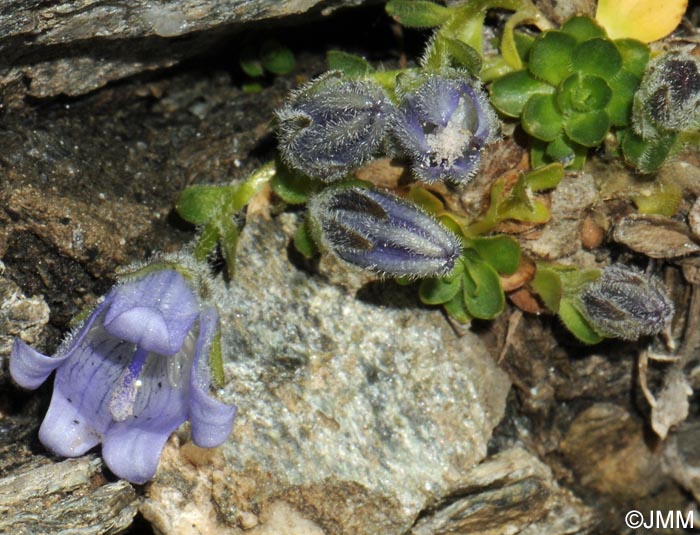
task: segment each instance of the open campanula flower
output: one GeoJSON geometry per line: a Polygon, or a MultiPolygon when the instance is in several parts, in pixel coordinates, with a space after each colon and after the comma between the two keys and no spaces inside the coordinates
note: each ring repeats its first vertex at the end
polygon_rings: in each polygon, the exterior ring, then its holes
{"type": "Polygon", "coordinates": [[[661,332],[671,320],[674,312],[674,306],[662,284],[656,279],[623,264],[614,264],[603,269],[599,279],[585,286],[580,297],[581,311],[596,332],[602,336],[630,340],[635,340],[644,335],[652,335],[661,332]]]}
{"type": "Polygon", "coordinates": [[[279,148],[282,160],[291,168],[314,178],[329,182],[339,180],[371,159],[383,144],[390,116],[394,113],[394,108],[382,88],[372,81],[346,80],[337,71],[330,71],[294,92],[285,106],[277,111],[279,148]]]}
{"type": "Polygon", "coordinates": [[[468,182],[479,169],[482,148],[498,138],[499,121],[479,83],[465,73],[455,72],[443,75],[432,74],[420,79],[417,86],[415,79],[402,84],[403,101],[392,128],[400,149],[411,159],[413,173],[419,179],[428,183],[439,181],[468,182]]]}
{"type": "Polygon", "coordinates": [[[101,442],[104,461],[115,474],[134,483],[144,483],[154,476],[162,449],[170,434],[186,420],[190,420],[193,442],[201,447],[214,447],[225,441],[231,431],[237,407],[217,401],[211,394],[210,354],[218,350],[218,315],[215,309],[202,303],[197,292],[193,274],[177,266],[165,263],[149,266],[137,271],[113,288],[105,298],[63,343],[54,356],[43,355],[19,340],[15,343],[10,359],[10,374],[21,387],[36,389],[56,370],[52,400],[39,432],[39,437],[44,446],[59,456],[77,457],[101,442]]]}
{"type": "Polygon", "coordinates": [[[418,207],[392,194],[358,187],[327,188],[308,203],[311,233],[322,247],[350,264],[382,274],[394,276],[442,276],[451,272],[463,249],[460,238],[418,207]]]}

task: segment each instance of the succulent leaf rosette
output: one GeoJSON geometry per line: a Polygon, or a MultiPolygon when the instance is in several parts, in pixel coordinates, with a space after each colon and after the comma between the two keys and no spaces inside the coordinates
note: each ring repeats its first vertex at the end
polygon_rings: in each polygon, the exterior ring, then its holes
{"type": "Polygon", "coordinates": [[[450,70],[437,73],[403,75],[396,89],[402,101],[392,129],[401,152],[410,158],[412,172],[418,179],[428,183],[443,181],[466,184],[479,170],[482,149],[499,138],[499,121],[480,83],[465,72],[450,70]]]}
{"type": "Polygon", "coordinates": [[[10,373],[16,383],[27,389],[37,389],[55,369],[56,374],[50,406],[39,431],[40,442],[58,456],[77,457],[102,442],[102,455],[106,464],[116,475],[133,483],[143,484],[154,476],[163,447],[170,434],[186,421],[190,420],[193,443],[202,447],[216,447],[229,437],[236,414],[236,407],[217,400],[211,393],[213,372],[212,363],[220,365],[219,322],[217,311],[200,298],[196,272],[187,270],[176,264],[164,263],[147,266],[126,276],[75,329],[53,356],[43,355],[17,339],[10,358],[10,373]]]}
{"type": "Polygon", "coordinates": [[[586,16],[574,16],[558,30],[546,30],[535,39],[529,51],[527,67],[508,74],[496,80],[491,87],[491,98],[495,107],[506,116],[520,118],[523,128],[534,140],[532,148],[533,165],[554,161],[580,168],[589,148],[600,145],[612,127],[624,127],[629,123],[633,96],[639,84],[649,57],[648,47],[641,42],[631,39],[610,40],[604,29],[586,16]]]}

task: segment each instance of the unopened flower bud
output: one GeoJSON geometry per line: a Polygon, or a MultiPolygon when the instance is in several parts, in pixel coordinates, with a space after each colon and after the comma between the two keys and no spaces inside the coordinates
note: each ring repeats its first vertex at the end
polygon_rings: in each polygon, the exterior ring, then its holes
{"type": "Polygon", "coordinates": [[[430,74],[416,86],[413,80],[403,85],[411,85],[411,90],[404,91],[402,104],[392,126],[393,132],[400,148],[411,160],[413,175],[425,182],[448,181],[462,183],[469,181],[478,171],[483,147],[498,138],[499,121],[479,83],[464,73],[455,72],[449,75],[430,74]]]}
{"type": "Polygon", "coordinates": [[[620,264],[615,264],[603,269],[600,279],[585,286],[580,297],[581,311],[596,332],[602,336],[630,340],[635,340],[644,335],[653,335],[662,331],[672,318],[674,311],[674,306],[660,281],[633,268],[620,264]]]}
{"type": "Polygon", "coordinates": [[[411,203],[389,193],[356,187],[327,189],[311,200],[308,206],[312,232],[316,240],[323,248],[349,263],[384,275],[418,277],[446,275],[451,271],[462,252],[462,244],[460,239],[431,216],[411,203]]]}
{"type": "Polygon", "coordinates": [[[700,129],[700,59],[687,53],[679,51],[669,51],[650,62],[639,89],[635,95],[633,109],[633,125],[636,133],[646,139],[655,138],[661,132],[681,132],[700,129]]]}
{"type": "Polygon", "coordinates": [[[370,81],[344,80],[339,73],[332,71],[316,79],[292,94],[287,104],[277,112],[279,149],[283,161],[292,168],[309,176],[329,182],[339,180],[371,159],[379,150],[383,144],[393,106],[381,87],[370,81]]]}

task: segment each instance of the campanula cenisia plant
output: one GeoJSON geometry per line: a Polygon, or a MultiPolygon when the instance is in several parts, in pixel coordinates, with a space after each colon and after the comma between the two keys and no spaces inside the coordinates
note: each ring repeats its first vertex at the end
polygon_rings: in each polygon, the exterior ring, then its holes
{"type": "Polygon", "coordinates": [[[428,183],[443,181],[466,183],[475,175],[479,168],[482,149],[499,137],[500,123],[478,81],[465,72],[450,70],[438,74],[406,75],[399,79],[397,90],[402,102],[391,127],[400,151],[410,159],[412,172],[418,179],[428,183]]]}
{"type": "Polygon", "coordinates": [[[118,476],[138,484],[144,483],[154,476],[162,449],[170,434],[189,419],[194,443],[202,447],[214,447],[225,441],[231,432],[237,407],[223,403],[212,396],[212,364],[220,366],[219,323],[217,311],[203,301],[199,293],[202,282],[196,270],[185,268],[177,261],[147,266],[125,276],[65,340],[53,356],[43,355],[17,339],[10,358],[10,375],[21,387],[36,389],[56,370],[52,400],[39,432],[41,443],[58,456],[78,457],[102,442],[102,455],[107,466],[118,476]]]}
{"type": "Polygon", "coordinates": [[[589,148],[600,145],[611,129],[629,125],[633,95],[639,84],[649,56],[648,47],[641,42],[631,39],[610,40],[603,28],[587,17],[575,15],[558,30],[548,30],[538,35],[529,49],[526,68],[505,75],[494,82],[491,88],[491,96],[494,106],[507,117],[519,117],[524,130],[532,137],[531,155],[534,166],[542,162],[557,161],[570,166],[581,167],[589,148]]]}
{"type": "Polygon", "coordinates": [[[339,72],[329,71],[292,93],[286,105],[277,112],[278,145],[282,161],[291,168],[308,176],[328,182],[340,180],[368,161],[382,148],[388,126],[394,107],[382,88],[371,80],[351,80],[343,78],[339,72]]]}
{"type": "Polygon", "coordinates": [[[384,275],[399,277],[419,277],[445,275],[452,271],[462,251],[462,242],[458,237],[428,214],[413,204],[389,193],[354,186],[328,188],[313,198],[308,204],[308,218],[311,235],[320,247],[350,264],[384,275]]]}

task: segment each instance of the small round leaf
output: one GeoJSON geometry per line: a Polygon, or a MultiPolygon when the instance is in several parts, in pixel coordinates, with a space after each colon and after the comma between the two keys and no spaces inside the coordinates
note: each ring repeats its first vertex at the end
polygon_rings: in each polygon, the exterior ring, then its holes
{"type": "Polygon", "coordinates": [[[594,38],[579,44],[573,51],[572,56],[573,68],[587,74],[598,76],[604,79],[608,79],[614,76],[622,67],[622,57],[616,46],[609,40],[601,38],[594,38]]]}
{"type": "Polygon", "coordinates": [[[567,135],[575,142],[587,147],[593,147],[599,145],[605,137],[610,127],[610,119],[608,113],[602,109],[588,112],[573,114],[567,121],[564,128],[567,135]]]}
{"type": "Polygon", "coordinates": [[[554,30],[544,32],[534,43],[530,51],[529,64],[529,70],[534,76],[555,86],[567,75],[572,71],[572,54],[576,45],[576,39],[570,35],[554,30]]]}
{"type": "Polygon", "coordinates": [[[635,39],[619,39],[614,42],[620,52],[623,60],[623,68],[627,71],[641,78],[644,73],[645,69],[650,57],[650,51],[648,46],[641,42],[635,39]]]}
{"type": "Polygon", "coordinates": [[[589,17],[584,15],[577,15],[572,17],[561,27],[561,31],[573,37],[579,42],[598,37],[606,37],[605,31],[602,27],[589,17]]]}
{"type": "Polygon", "coordinates": [[[564,80],[558,88],[556,96],[559,107],[565,113],[568,111],[576,111],[583,112],[595,110],[601,110],[607,106],[612,96],[612,91],[608,84],[600,77],[587,75],[579,73],[573,73],[564,80]]]}
{"type": "Polygon", "coordinates": [[[523,127],[527,133],[538,139],[545,141],[552,141],[557,137],[562,129],[564,118],[557,108],[554,95],[534,95],[528,100],[523,111],[522,120],[523,127]]]}
{"type": "Polygon", "coordinates": [[[609,114],[612,125],[617,126],[626,126],[630,121],[632,110],[632,104],[634,95],[638,88],[641,80],[633,74],[623,69],[614,78],[608,81],[612,91],[612,97],[606,108],[609,114]]]}
{"type": "Polygon", "coordinates": [[[531,96],[537,94],[550,94],[555,90],[552,86],[535,78],[527,70],[520,70],[508,74],[494,81],[491,87],[491,101],[498,111],[510,117],[517,117],[521,114],[526,103],[531,96]]]}
{"type": "Polygon", "coordinates": [[[291,50],[274,40],[270,40],[263,43],[260,50],[260,60],[263,67],[268,71],[274,74],[281,75],[287,74],[293,70],[295,65],[295,58],[291,50]]]}

